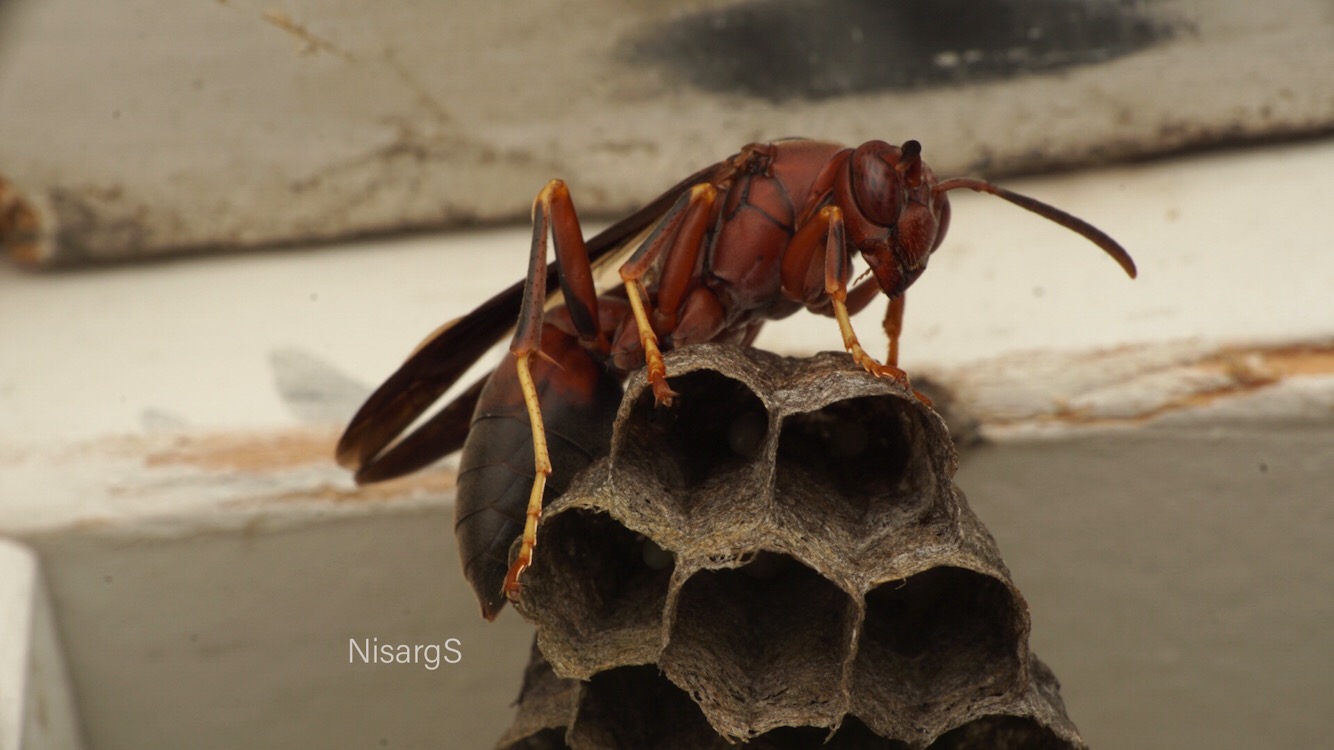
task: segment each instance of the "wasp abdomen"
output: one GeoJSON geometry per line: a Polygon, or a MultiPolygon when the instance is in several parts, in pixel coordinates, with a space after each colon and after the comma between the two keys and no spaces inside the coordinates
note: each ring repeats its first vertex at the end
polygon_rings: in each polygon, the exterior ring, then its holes
{"type": "MultiPolygon", "coordinates": [[[[491,620],[506,600],[501,590],[507,569],[510,546],[522,531],[535,465],[530,423],[516,372],[512,367],[499,367],[480,394],[466,445],[461,454],[456,504],[455,527],[464,574],[482,602],[483,615],[491,620]]],[[[545,503],[563,492],[571,479],[595,459],[608,453],[612,423],[622,395],[621,382],[570,336],[548,325],[543,331],[542,350],[552,360],[534,359],[534,367],[553,472],[545,493],[545,503]]]]}

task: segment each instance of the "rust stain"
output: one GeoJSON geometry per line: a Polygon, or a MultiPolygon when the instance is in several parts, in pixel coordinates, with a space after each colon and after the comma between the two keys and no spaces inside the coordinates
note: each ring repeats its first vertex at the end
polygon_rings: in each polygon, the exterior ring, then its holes
{"type": "Polygon", "coordinates": [[[79,518],[69,525],[68,529],[79,532],[96,532],[112,528],[116,526],[116,522],[105,516],[87,517],[79,518]]]}
{"type": "Polygon", "coordinates": [[[442,495],[453,490],[458,476],[453,471],[437,470],[421,472],[405,477],[381,483],[352,487],[344,487],[325,482],[305,488],[256,495],[234,503],[238,505],[265,504],[288,502],[379,503],[422,494],[442,495]]]}
{"type": "MultiPolygon", "coordinates": [[[[217,473],[232,472],[242,475],[274,474],[301,468],[335,468],[333,453],[338,433],[332,429],[320,430],[303,429],[280,432],[245,433],[224,433],[177,436],[169,447],[148,450],[142,454],[144,465],[150,468],[183,467],[217,473]]],[[[243,502],[295,501],[378,502],[423,493],[443,493],[454,489],[457,473],[448,469],[419,472],[399,479],[358,487],[349,483],[325,482],[274,493],[257,493],[243,502]]]]}
{"type": "Polygon", "coordinates": [[[1265,365],[1281,377],[1330,375],[1334,373],[1334,342],[1321,344],[1306,344],[1277,347],[1264,351],[1265,365]]]}
{"type": "Polygon", "coordinates": [[[316,35],[303,24],[296,21],[284,11],[276,9],[270,9],[263,12],[261,19],[286,32],[303,44],[300,54],[305,55],[313,55],[320,52],[327,52],[350,62],[354,60],[353,55],[329,40],[316,35]]]}
{"type": "Polygon", "coordinates": [[[47,254],[41,214],[29,199],[24,196],[13,183],[0,176],[0,247],[6,247],[15,262],[25,266],[36,266],[41,264],[47,254]]]}
{"type": "Polygon", "coordinates": [[[333,463],[333,449],[337,436],[332,430],[303,430],[282,432],[182,435],[174,439],[170,447],[149,450],[143,460],[148,467],[185,466],[213,470],[230,470],[254,473],[274,472],[301,466],[333,463]]]}

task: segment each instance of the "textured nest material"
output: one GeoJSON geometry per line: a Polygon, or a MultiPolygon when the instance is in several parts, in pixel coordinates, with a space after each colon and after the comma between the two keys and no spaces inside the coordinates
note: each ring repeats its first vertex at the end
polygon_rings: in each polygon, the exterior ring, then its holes
{"type": "Polygon", "coordinates": [[[790,360],[757,350],[702,345],[668,355],[671,386],[681,395],[672,408],[657,407],[643,376],[632,377],[616,421],[610,455],[588,467],[544,513],[534,565],[526,574],[521,612],[536,624],[540,653],[529,668],[517,719],[500,748],[708,748],[740,741],[759,748],[898,748],[1078,748],[1083,742],[1065,715],[1054,676],[1028,652],[1029,613],[991,538],[952,482],[958,458],[942,418],[895,382],[870,376],[840,353],[790,360]]]}
{"type": "MultiPolygon", "coordinates": [[[[804,726],[778,727],[738,747],[716,733],[693,700],[651,665],[620,667],[600,674],[587,681],[558,678],[536,648],[524,679],[516,720],[497,746],[501,750],[735,750],[909,750],[915,745],[879,736],[856,718],[847,718],[837,730],[804,726]]],[[[1065,715],[1057,680],[1045,664],[1032,657],[1029,667],[1032,680],[1023,695],[1013,697],[997,710],[980,707],[965,714],[970,718],[936,738],[926,750],[1072,750],[1086,747],[1065,715]]]]}

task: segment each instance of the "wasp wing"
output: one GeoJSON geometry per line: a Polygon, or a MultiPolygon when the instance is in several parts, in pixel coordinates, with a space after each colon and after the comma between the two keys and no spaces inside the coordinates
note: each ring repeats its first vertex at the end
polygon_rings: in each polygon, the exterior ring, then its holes
{"type": "MultiPolygon", "coordinates": [[[[527,280],[521,280],[497,294],[465,316],[441,327],[425,340],[389,378],[370,396],[352,419],[336,446],[337,463],[355,471],[358,483],[380,481],[415,471],[461,448],[466,438],[473,408],[489,373],[416,430],[385,452],[385,448],[446,392],[460,377],[513,328],[518,317],[527,280]]],[[[662,217],[682,193],[700,182],[715,182],[732,169],[731,159],[706,167],[685,179],[631,215],[608,228],[586,242],[592,267],[601,268],[632,251],[635,242],[662,217]]],[[[553,263],[547,269],[546,287],[549,298],[559,293],[559,267],[553,263]]]]}

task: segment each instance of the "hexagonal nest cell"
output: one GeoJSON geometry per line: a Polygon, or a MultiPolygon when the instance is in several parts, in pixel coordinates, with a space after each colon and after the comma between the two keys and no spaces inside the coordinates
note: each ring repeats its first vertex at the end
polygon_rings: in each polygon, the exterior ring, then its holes
{"type": "Polygon", "coordinates": [[[748,737],[791,724],[833,726],[843,714],[842,688],[844,661],[855,639],[856,608],[850,596],[814,570],[786,556],[762,551],[740,568],[706,569],[695,573],[681,586],[668,642],[656,662],[672,681],[690,694],[706,714],[723,728],[748,737]]]}
{"type": "Polygon", "coordinates": [[[687,512],[695,499],[711,497],[710,487],[735,483],[737,473],[746,474],[752,468],[756,454],[763,446],[768,428],[767,410],[754,391],[742,382],[712,370],[697,370],[672,379],[672,387],[679,395],[674,408],[657,408],[651,391],[642,391],[630,404],[629,412],[624,415],[623,439],[617,443],[621,463],[636,463],[660,483],[665,494],[681,503],[687,512]]]}
{"type": "Polygon", "coordinates": [[[515,724],[500,748],[631,748],[722,747],[739,740],[754,748],[1083,747],[1061,704],[1054,676],[1028,653],[1029,611],[989,535],[952,482],[958,457],[941,417],[896,382],[872,377],[841,353],[796,360],[728,346],[701,346],[669,353],[666,366],[679,397],[671,407],[657,407],[642,373],[631,378],[613,429],[611,455],[594,463],[545,511],[519,609],[536,624],[540,651],[528,675],[515,724]]]}

